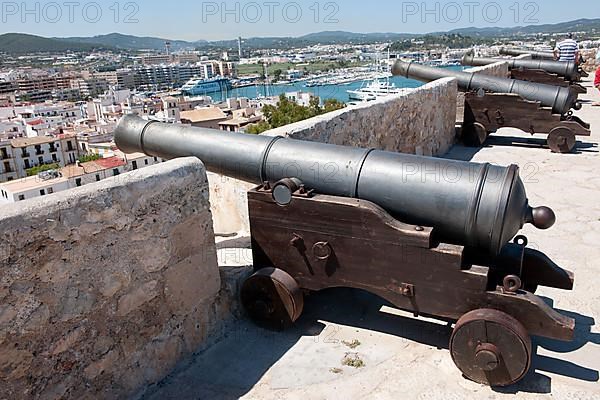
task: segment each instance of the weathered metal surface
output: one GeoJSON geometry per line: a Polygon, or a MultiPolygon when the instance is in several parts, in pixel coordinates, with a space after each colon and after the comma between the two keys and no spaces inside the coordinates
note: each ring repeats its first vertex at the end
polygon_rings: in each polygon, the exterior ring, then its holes
{"type": "Polygon", "coordinates": [[[536,51],[516,48],[512,47],[503,47],[498,51],[502,55],[516,56],[525,55],[531,55],[535,59],[555,60],[554,52],[550,52],[536,51]]]}
{"type": "Polygon", "coordinates": [[[549,60],[538,60],[511,58],[497,58],[475,57],[471,51],[463,56],[462,63],[464,65],[477,66],[483,66],[500,62],[505,62],[511,70],[522,68],[532,70],[539,70],[554,74],[567,79],[570,81],[578,81],[582,77],[578,66],[574,61],[568,62],[564,62],[549,60]]]}
{"type": "Polygon", "coordinates": [[[590,126],[570,113],[563,115],[554,114],[549,108],[541,107],[540,103],[524,100],[519,96],[513,94],[479,93],[470,92],[465,94],[464,123],[465,144],[469,145],[473,142],[478,145],[473,138],[483,137],[482,130],[492,133],[503,127],[514,127],[533,134],[537,133],[548,134],[548,144],[552,151],[564,153],[570,152],[576,147],[576,136],[591,136],[590,126]]]}
{"type": "Polygon", "coordinates": [[[302,291],[294,279],[287,272],[274,268],[264,268],[259,270],[244,282],[240,295],[242,304],[252,319],[259,325],[272,330],[282,330],[292,325],[301,315],[304,303],[302,291]]]}
{"type": "Polygon", "coordinates": [[[579,94],[583,94],[587,93],[587,89],[578,83],[573,83],[557,75],[546,72],[546,71],[534,69],[511,69],[511,75],[512,79],[534,82],[551,85],[571,88],[579,94]]]}
{"type": "MultiPolygon", "coordinates": [[[[134,116],[125,116],[115,130],[115,140],[120,149],[126,152],[142,152],[167,159],[185,156],[196,156],[204,162],[208,170],[258,184],[267,181],[272,184],[286,178],[296,178],[318,193],[368,200],[383,208],[393,216],[407,222],[435,227],[438,236],[448,242],[485,249],[495,255],[527,223],[545,227],[546,218],[536,218],[537,213],[528,205],[526,193],[516,166],[504,167],[389,152],[332,145],[320,143],[219,131],[146,121],[134,116]]],[[[285,185],[276,192],[286,201],[285,185]]]]}
{"type": "Polygon", "coordinates": [[[517,382],[524,377],[530,367],[532,354],[531,343],[528,333],[521,323],[513,317],[503,312],[493,309],[479,309],[465,314],[456,324],[450,342],[450,352],[453,360],[456,365],[466,377],[476,382],[493,386],[508,386],[517,382]]]}
{"type": "Polygon", "coordinates": [[[470,73],[426,66],[415,63],[397,60],[391,71],[395,75],[430,82],[441,78],[448,77],[456,78],[460,89],[464,91],[474,91],[483,90],[494,93],[511,93],[516,94],[527,100],[539,102],[543,106],[549,107],[556,113],[562,115],[568,113],[571,108],[578,107],[577,99],[578,95],[576,91],[569,87],[561,87],[511,79],[495,77],[483,74],[470,73]]]}

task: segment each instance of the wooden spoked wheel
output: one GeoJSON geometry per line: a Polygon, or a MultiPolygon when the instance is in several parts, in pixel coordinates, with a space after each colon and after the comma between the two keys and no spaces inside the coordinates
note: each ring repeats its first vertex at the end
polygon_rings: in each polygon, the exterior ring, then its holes
{"type": "Polygon", "coordinates": [[[548,135],[547,142],[552,152],[557,153],[567,153],[572,152],[575,147],[576,143],[576,137],[574,133],[570,128],[564,127],[559,126],[551,130],[548,135]]]}
{"type": "Polygon", "coordinates": [[[465,145],[471,147],[478,147],[483,145],[487,139],[488,135],[486,127],[482,124],[478,122],[474,122],[464,126],[462,132],[462,140],[465,145]]]}
{"type": "Polygon", "coordinates": [[[503,312],[492,309],[480,309],[465,314],[456,324],[450,340],[450,350],[453,361],[466,378],[482,384],[493,386],[506,386],[516,383],[524,377],[530,368],[532,353],[529,335],[521,323],[511,316],[503,312]]]}
{"type": "Polygon", "coordinates": [[[267,329],[280,331],[291,326],[301,315],[303,308],[303,293],[295,280],[287,272],[274,268],[264,268],[256,272],[243,283],[240,296],[242,304],[252,320],[258,325],[267,329]]]}

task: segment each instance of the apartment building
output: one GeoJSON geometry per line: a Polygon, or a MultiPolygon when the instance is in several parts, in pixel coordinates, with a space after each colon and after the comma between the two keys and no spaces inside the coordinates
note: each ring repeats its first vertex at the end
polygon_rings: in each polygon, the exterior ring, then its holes
{"type": "Polygon", "coordinates": [[[146,54],[141,57],[142,64],[146,65],[167,64],[171,63],[173,61],[173,57],[171,55],[165,54],[146,54]]]}
{"type": "Polygon", "coordinates": [[[22,138],[10,140],[10,146],[3,145],[0,149],[0,153],[5,161],[9,161],[3,167],[9,166],[10,173],[4,174],[7,181],[9,177],[23,178],[27,176],[27,170],[34,167],[49,164],[57,164],[62,167],[76,162],[79,156],[77,140],[76,136],[68,136],[64,135],[63,137],[40,137],[22,138]]]}
{"type": "Polygon", "coordinates": [[[71,80],[71,88],[78,89],[82,97],[95,97],[104,93],[109,89],[109,84],[106,79],[94,77],[91,77],[86,79],[82,78],[71,80]]]}
{"type": "Polygon", "coordinates": [[[72,123],[84,117],[81,105],[71,102],[47,102],[45,103],[40,103],[27,106],[14,107],[14,114],[24,119],[38,118],[43,117],[61,117],[65,123],[72,123]]]}
{"type": "Polygon", "coordinates": [[[119,155],[88,162],[69,165],[58,169],[44,172],[37,175],[8,182],[0,183],[0,204],[8,204],[48,195],[99,181],[111,177],[117,176],[125,172],[131,171],[162,162],[159,158],[139,153],[131,154],[124,154],[119,152],[119,155]]]}
{"type": "Polygon", "coordinates": [[[96,72],[92,75],[94,78],[106,80],[110,87],[114,87],[117,89],[134,89],[135,85],[134,72],[130,69],[119,69],[114,71],[96,72]]]}
{"type": "Polygon", "coordinates": [[[202,66],[193,64],[162,64],[158,65],[147,65],[135,67],[133,71],[134,75],[134,83],[136,88],[162,89],[166,89],[180,86],[190,79],[195,76],[204,76],[203,74],[207,72],[212,74],[212,66],[210,66],[210,71],[206,71],[202,66]]]}
{"type": "Polygon", "coordinates": [[[0,182],[12,181],[19,178],[13,154],[13,150],[10,141],[0,141],[0,182]]]}

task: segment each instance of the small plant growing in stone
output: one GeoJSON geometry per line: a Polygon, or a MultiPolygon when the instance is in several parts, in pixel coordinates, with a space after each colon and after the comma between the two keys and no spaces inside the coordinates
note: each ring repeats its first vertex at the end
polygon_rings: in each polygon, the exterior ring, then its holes
{"type": "Polygon", "coordinates": [[[351,349],[354,349],[361,345],[361,343],[359,340],[355,339],[350,342],[351,341],[342,341],[342,343],[351,349]]]}
{"type": "Polygon", "coordinates": [[[355,368],[361,368],[365,366],[365,364],[363,360],[359,357],[358,353],[347,353],[342,361],[342,365],[343,365],[355,368]]]}

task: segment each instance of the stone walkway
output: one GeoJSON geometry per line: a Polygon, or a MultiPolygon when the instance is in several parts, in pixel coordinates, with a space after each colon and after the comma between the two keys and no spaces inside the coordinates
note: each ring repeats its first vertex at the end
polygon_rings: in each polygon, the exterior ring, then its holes
{"type": "MultiPolygon", "coordinates": [[[[258,329],[244,320],[223,340],[159,385],[150,389],[144,398],[151,400],[174,399],[406,399],[599,399],[600,329],[595,323],[600,317],[599,263],[600,257],[600,160],[598,145],[600,138],[600,109],[587,104],[576,114],[592,124],[594,136],[582,139],[577,154],[561,155],[537,146],[529,135],[507,129],[500,132],[483,149],[471,149],[456,145],[447,156],[453,158],[500,164],[518,163],[532,204],[552,206],[558,217],[558,223],[549,231],[539,231],[533,228],[524,229],[531,242],[560,265],[575,272],[575,289],[571,292],[542,288],[537,293],[552,300],[556,308],[577,319],[576,337],[572,344],[540,339],[534,341],[536,354],[531,372],[521,383],[508,389],[496,390],[465,380],[455,367],[447,350],[450,328],[439,321],[420,318],[389,308],[380,299],[363,292],[341,289],[314,294],[307,301],[304,314],[295,328],[282,334],[275,334],[258,329]],[[365,364],[362,368],[343,366],[341,361],[348,353],[357,354],[365,364]],[[361,343],[353,349],[348,344],[361,343]]],[[[584,99],[600,101],[600,94],[587,82],[590,92],[584,99]]]]}

